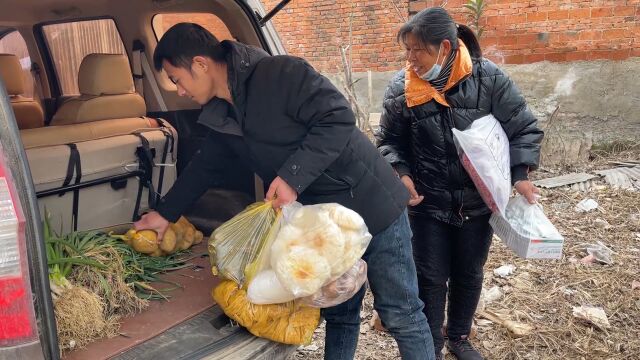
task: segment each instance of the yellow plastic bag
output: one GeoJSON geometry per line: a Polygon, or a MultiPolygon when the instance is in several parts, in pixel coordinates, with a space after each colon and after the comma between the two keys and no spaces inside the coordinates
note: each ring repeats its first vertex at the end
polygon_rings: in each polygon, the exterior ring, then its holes
{"type": "Polygon", "coordinates": [[[245,280],[245,270],[248,265],[256,260],[259,254],[264,251],[267,238],[276,218],[276,213],[270,202],[258,202],[249,206],[242,212],[220,226],[211,235],[208,246],[213,274],[222,276],[239,284],[243,284],[245,280]]]}
{"type": "Polygon", "coordinates": [[[306,306],[297,301],[293,301],[281,304],[259,305],[251,304],[247,299],[246,292],[232,281],[223,281],[212,292],[213,298],[227,315],[256,336],[282,343],[296,345],[309,344],[320,320],[320,309],[306,306]]]}

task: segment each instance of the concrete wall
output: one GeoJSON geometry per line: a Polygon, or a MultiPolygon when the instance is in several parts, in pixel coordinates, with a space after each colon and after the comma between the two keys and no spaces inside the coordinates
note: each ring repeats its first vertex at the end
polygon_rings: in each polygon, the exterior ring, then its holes
{"type": "MultiPolygon", "coordinates": [[[[534,113],[538,116],[542,126],[546,127],[550,116],[559,105],[560,108],[549,131],[558,131],[568,136],[575,136],[579,133],[597,143],[617,141],[640,141],[640,58],[632,58],[622,61],[581,61],[569,63],[558,63],[544,62],[520,65],[502,65],[524,95],[534,113]]],[[[370,112],[380,112],[385,87],[395,72],[373,73],[373,97],[371,105],[368,100],[368,88],[367,73],[357,73],[355,77],[360,80],[355,84],[360,105],[370,112]]],[[[326,74],[337,85],[335,74],[326,74]]]]}

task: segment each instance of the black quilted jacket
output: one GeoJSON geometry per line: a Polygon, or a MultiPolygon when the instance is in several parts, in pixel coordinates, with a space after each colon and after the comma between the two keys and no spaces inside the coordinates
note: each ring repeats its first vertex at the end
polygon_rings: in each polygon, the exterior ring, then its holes
{"type": "Polygon", "coordinates": [[[482,215],[490,212],[480,197],[470,178],[461,165],[453,140],[451,128],[464,130],[475,120],[492,113],[500,122],[510,141],[510,152],[513,182],[527,178],[527,173],[538,166],[543,131],[538,128],[536,119],[528,108],[524,98],[509,77],[490,61],[485,59],[473,59],[472,72],[444,94],[449,107],[444,106],[434,100],[408,108],[405,96],[405,70],[399,72],[393,79],[386,90],[381,121],[381,128],[377,136],[377,145],[382,154],[392,165],[400,175],[410,175],[415,183],[417,192],[425,197],[422,203],[410,209],[410,215],[427,216],[458,226],[471,217],[482,215]]]}

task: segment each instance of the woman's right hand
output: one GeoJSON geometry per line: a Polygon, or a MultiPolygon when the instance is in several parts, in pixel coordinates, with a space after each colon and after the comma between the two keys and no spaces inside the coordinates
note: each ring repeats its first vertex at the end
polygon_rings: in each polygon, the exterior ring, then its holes
{"type": "Polygon", "coordinates": [[[154,230],[157,234],[157,238],[158,242],[162,240],[164,234],[169,226],[169,221],[164,218],[157,211],[153,211],[143,215],[140,220],[133,223],[135,230],[154,230]]]}
{"type": "Polygon", "coordinates": [[[419,204],[423,201],[424,197],[423,195],[419,195],[416,190],[413,181],[410,176],[406,175],[401,176],[401,180],[405,187],[406,187],[410,194],[410,198],[408,204],[410,206],[415,206],[419,204]]]}

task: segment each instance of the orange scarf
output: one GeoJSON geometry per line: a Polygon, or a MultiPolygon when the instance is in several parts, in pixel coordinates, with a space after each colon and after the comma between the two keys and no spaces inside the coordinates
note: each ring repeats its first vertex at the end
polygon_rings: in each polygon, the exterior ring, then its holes
{"type": "Polygon", "coordinates": [[[472,63],[470,55],[464,43],[458,39],[459,48],[458,46],[455,62],[452,66],[452,71],[448,81],[442,93],[433,88],[429,82],[421,79],[413,70],[408,62],[405,72],[405,95],[408,108],[417,106],[428,102],[434,100],[443,105],[449,107],[444,96],[444,93],[471,74],[472,70],[472,63]]]}

